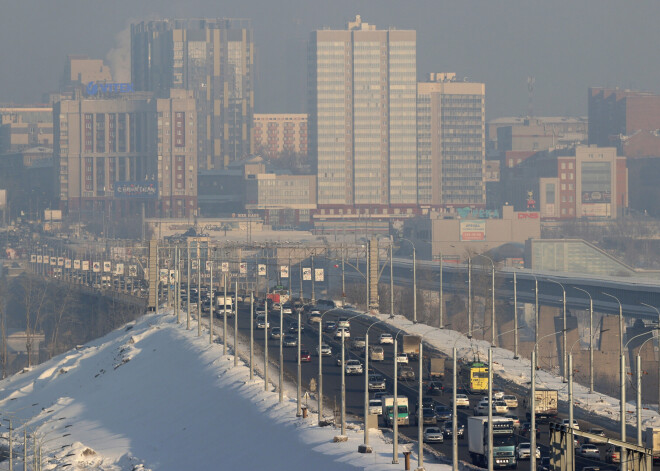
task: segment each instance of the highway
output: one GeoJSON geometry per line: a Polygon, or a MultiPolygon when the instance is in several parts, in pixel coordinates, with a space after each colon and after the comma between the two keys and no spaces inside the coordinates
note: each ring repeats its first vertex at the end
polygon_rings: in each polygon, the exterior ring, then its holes
{"type": "MultiPolygon", "coordinates": [[[[336,363],[336,355],[340,353],[341,343],[330,334],[323,333],[323,341],[332,347],[333,356],[323,357],[323,375],[324,415],[327,419],[336,407],[338,424],[341,395],[341,369],[336,363]]],[[[304,326],[300,344],[312,354],[312,362],[302,364],[303,392],[308,391],[311,379],[318,383],[318,358],[316,354],[318,343],[317,325],[308,325],[304,316],[300,318],[304,326]]],[[[362,421],[364,402],[364,377],[360,375],[346,375],[345,379],[346,385],[346,405],[347,417],[353,416],[362,421]]],[[[407,396],[411,404],[411,427],[399,426],[400,443],[417,440],[417,429],[414,416],[418,395],[417,382],[399,381],[398,394],[407,396]]],[[[388,393],[393,391],[393,345],[383,345],[385,352],[385,360],[381,362],[370,362],[370,368],[386,376],[388,393]]],[[[472,414],[472,409],[482,396],[472,395],[470,399],[471,406],[470,410],[459,410],[459,423],[466,425],[466,437],[458,442],[459,460],[470,462],[467,446],[467,417],[472,414]]],[[[285,379],[295,384],[297,373],[296,348],[284,347],[285,379]]],[[[239,305],[239,333],[243,341],[250,338],[250,315],[249,306],[239,305]]],[[[448,368],[444,382],[445,394],[433,397],[439,404],[450,405],[451,393],[451,362],[447,361],[448,368]]],[[[254,328],[256,365],[263,366],[263,350],[264,330],[254,328]]],[[[279,359],[279,339],[268,338],[270,366],[277,366],[279,359]]],[[[351,338],[364,337],[367,325],[366,320],[351,319],[351,338]]],[[[387,332],[397,334],[382,323],[374,326],[370,331],[370,345],[377,344],[380,333],[387,332]]],[[[451,461],[451,437],[442,444],[427,445],[451,461]]],[[[576,470],[586,466],[597,466],[601,469],[617,469],[603,462],[578,458],[576,470]]],[[[547,456],[549,436],[547,424],[539,425],[542,434],[538,443],[541,447],[543,456],[547,456]]],[[[364,349],[357,350],[351,349],[351,341],[346,339],[346,359],[359,358],[364,365],[364,349]]],[[[350,317],[355,312],[337,310],[328,314],[323,320],[336,320],[340,317],[350,317]]],[[[495,379],[494,386],[508,393],[517,394],[522,405],[521,391],[513,391],[509,385],[495,379]]],[[[297,324],[297,313],[283,316],[285,335],[290,326],[297,324]]],[[[270,329],[279,325],[279,311],[269,311],[270,329]]],[[[222,318],[216,318],[214,332],[222,337],[222,318]]],[[[233,341],[233,317],[228,320],[229,343],[233,341]]],[[[611,423],[607,436],[616,437],[617,424],[611,423]]],[[[579,420],[582,430],[600,426],[579,420]]],[[[424,355],[442,355],[425,345],[424,355]]],[[[516,412],[524,422],[525,413],[521,406],[516,412]]],[[[412,360],[410,364],[417,375],[418,363],[412,360]]],[[[518,442],[529,441],[528,437],[518,436],[518,442]]],[[[271,376],[270,381],[277,385],[278,378],[271,376]]],[[[317,409],[315,400],[310,406],[313,411],[317,409]]],[[[518,464],[523,470],[527,462],[523,461],[518,464]]],[[[604,447],[601,445],[601,457],[604,457],[604,447]]],[[[459,391],[462,386],[459,381],[459,391]]],[[[426,460],[430,458],[427,453],[426,460]]]]}

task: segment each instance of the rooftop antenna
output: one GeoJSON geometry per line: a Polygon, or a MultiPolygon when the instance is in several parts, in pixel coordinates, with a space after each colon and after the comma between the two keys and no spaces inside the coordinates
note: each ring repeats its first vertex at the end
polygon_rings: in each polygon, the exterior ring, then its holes
{"type": "Polygon", "coordinates": [[[528,111],[527,113],[529,118],[533,118],[533,94],[535,79],[536,78],[532,76],[528,76],[527,80],[528,98],[528,111]]]}

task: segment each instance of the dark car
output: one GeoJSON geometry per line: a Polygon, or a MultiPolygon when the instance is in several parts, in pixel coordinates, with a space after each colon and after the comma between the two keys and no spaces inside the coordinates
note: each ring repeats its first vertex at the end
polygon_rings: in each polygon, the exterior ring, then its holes
{"type": "Polygon", "coordinates": [[[449,420],[451,420],[452,416],[452,410],[448,407],[443,405],[439,405],[438,407],[437,405],[435,412],[438,418],[438,420],[444,421],[449,420]]]}
{"type": "MultiPolygon", "coordinates": [[[[451,437],[453,432],[452,424],[451,420],[444,422],[442,430],[445,437],[451,437]]],[[[458,423],[457,426],[457,438],[460,439],[464,438],[465,426],[464,424],[458,423]]]]}
{"type": "Polygon", "coordinates": [[[444,389],[442,383],[436,381],[432,381],[427,384],[426,389],[426,394],[433,395],[439,395],[443,393],[444,389]]]}
{"type": "MultiPolygon", "coordinates": [[[[528,436],[530,433],[531,427],[531,423],[529,422],[524,422],[521,427],[520,430],[520,434],[524,436],[528,436]]],[[[536,425],[536,435],[537,439],[540,438],[540,431],[536,425]]]]}
{"type": "Polygon", "coordinates": [[[332,321],[326,321],[325,324],[324,329],[323,327],[324,332],[333,332],[336,328],[337,327],[336,322],[332,321]]]}
{"type": "MultiPolygon", "coordinates": [[[[423,409],[422,407],[422,423],[425,425],[436,425],[437,423],[437,418],[435,413],[433,409],[424,407],[423,409]]],[[[419,418],[420,417],[416,416],[416,422],[418,423],[419,418]]]]}
{"type": "MultiPolygon", "coordinates": [[[[297,323],[295,323],[291,325],[288,330],[291,333],[297,333],[298,331],[298,327],[297,323]]],[[[304,332],[304,326],[301,322],[301,333],[304,332]]]]}
{"type": "Polygon", "coordinates": [[[283,336],[282,343],[284,347],[296,347],[297,345],[297,338],[296,336],[287,334],[288,335],[283,336]]]}

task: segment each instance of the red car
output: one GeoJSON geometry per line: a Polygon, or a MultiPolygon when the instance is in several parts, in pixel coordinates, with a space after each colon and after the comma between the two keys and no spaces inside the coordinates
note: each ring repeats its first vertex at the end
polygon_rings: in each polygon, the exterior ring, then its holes
{"type": "Polygon", "coordinates": [[[301,350],[300,355],[300,361],[303,362],[311,362],[311,355],[309,351],[307,350],[301,350]]]}

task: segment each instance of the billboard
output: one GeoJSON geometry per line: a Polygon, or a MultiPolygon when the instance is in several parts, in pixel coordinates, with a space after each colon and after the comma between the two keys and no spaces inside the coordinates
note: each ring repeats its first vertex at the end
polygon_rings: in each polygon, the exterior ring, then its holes
{"type": "Polygon", "coordinates": [[[31,254],[30,259],[32,263],[36,263],[37,261],[37,255],[33,254],[31,254]]]}
{"type": "Polygon", "coordinates": [[[486,241],[486,221],[470,220],[466,221],[460,221],[460,241],[486,241]]]}
{"type": "Polygon", "coordinates": [[[240,274],[243,275],[247,274],[247,263],[245,262],[241,262],[239,266],[240,274]]]}
{"type": "Polygon", "coordinates": [[[129,276],[132,277],[136,277],[137,275],[137,265],[129,265],[129,276]]]}
{"type": "Polygon", "coordinates": [[[280,274],[281,278],[289,278],[289,269],[288,265],[283,265],[281,266],[280,267],[280,274]]]}
{"type": "Polygon", "coordinates": [[[93,262],[92,265],[92,271],[96,273],[99,273],[101,270],[101,263],[99,262],[93,262]]]}
{"type": "Polygon", "coordinates": [[[84,271],[88,271],[90,267],[90,262],[87,260],[83,260],[82,263],[82,270],[84,271]]]}
{"type": "Polygon", "coordinates": [[[221,266],[221,270],[224,274],[225,273],[229,272],[229,263],[227,262],[222,262],[221,266]]]}
{"type": "Polygon", "coordinates": [[[66,260],[65,258],[65,268],[70,269],[71,269],[72,265],[72,260],[67,258],[66,260]]]}
{"type": "Polygon", "coordinates": [[[611,217],[611,204],[607,203],[583,203],[581,206],[581,215],[587,217],[611,217]]]}
{"type": "Polygon", "coordinates": [[[153,199],[158,198],[158,183],[155,181],[123,181],[114,183],[114,197],[117,198],[146,199],[153,199]]]}
{"type": "Polygon", "coordinates": [[[264,264],[259,264],[258,267],[258,275],[261,276],[266,276],[266,265],[264,264]]]}
{"type": "Polygon", "coordinates": [[[73,266],[75,270],[80,270],[81,268],[81,261],[79,259],[75,259],[73,262],[73,266]]]}
{"type": "Polygon", "coordinates": [[[112,270],[112,265],[110,261],[104,261],[103,264],[103,272],[108,273],[110,273],[112,270]]]}
{"type": "Polygon", "coordinates": [[[324,281],[324,269],[320,268],[317,268],[313,271],[315,271],[315,281],[320,282],[324,281]]]}
{"type": "Polygon", "coordinates": [[[311,268],[304,268],[302,269],[303,273],[303,280],[306,281],[311,281],[312,277],[311,268]]]}

